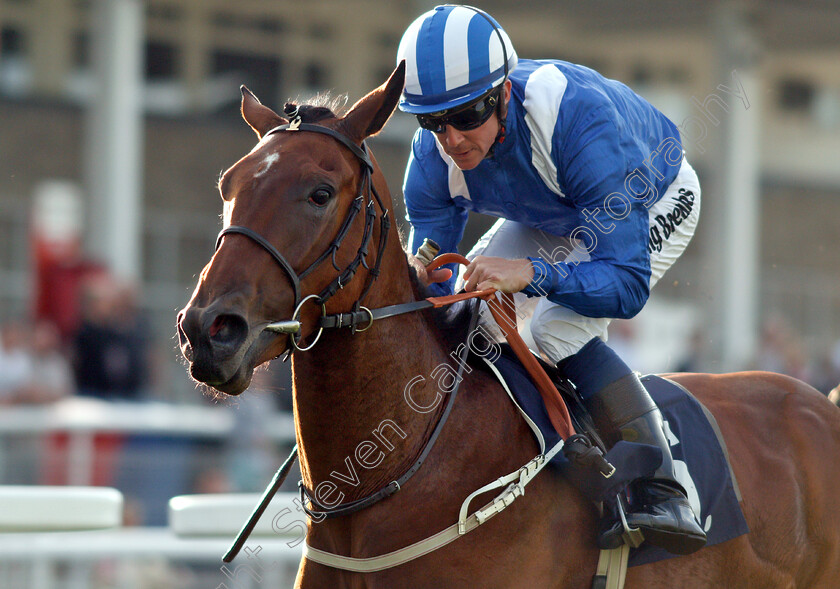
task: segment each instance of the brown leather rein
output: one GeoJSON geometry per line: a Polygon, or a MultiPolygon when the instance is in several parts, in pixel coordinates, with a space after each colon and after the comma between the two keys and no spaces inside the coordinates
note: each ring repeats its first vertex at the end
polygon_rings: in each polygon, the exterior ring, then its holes
{"type": "MultiPolygon", "coordinates": [[[[576,434],[566,405],[560,396],[555,385],[527,346],[518,331],[514,304],[512,295],[499,292],[501,301],[493,296],[498,292],[494,289],[487,290],[461,293],[449,296],[428,299],[436,302],[436,306],[441,306],[468,298],[477,297],[487,302],[492,315],[503,332],[508,343],[529,373],[542,396],[550,419],[555,429],[564,440],[576,434]]],[[[437,257],[428,267],[430,271],[451,262],[469,265],[469,260],[458,254],[448,253],[437,257]]]]}

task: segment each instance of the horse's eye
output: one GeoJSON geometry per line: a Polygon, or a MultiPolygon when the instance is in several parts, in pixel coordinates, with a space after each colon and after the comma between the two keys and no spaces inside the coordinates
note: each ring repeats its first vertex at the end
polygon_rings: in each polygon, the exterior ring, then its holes
{"type": "Polygon", "coordinates": [[[325,206],[329,202],[332,197],[332,192],[325,188],[319,188],[312,193],[309,198],[309,201],[316,206],[321,207],[325,206]]]}

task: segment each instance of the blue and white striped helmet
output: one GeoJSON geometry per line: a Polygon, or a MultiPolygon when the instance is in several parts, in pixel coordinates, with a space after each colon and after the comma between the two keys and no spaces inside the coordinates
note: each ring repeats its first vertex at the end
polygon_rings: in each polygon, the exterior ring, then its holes
{"type": "Polygon", "coordinates": [[[518,58],[509,37],[497,22],[485,12],[469,6],[444,5],[436,7],[417,18],[406,30],[398,47],[397,62],[406,60],[406,82],[399,108],[403,111],[414,114],[425,114],[447,110],[475,99],[504,82],[508,74],[517,66],[518,58]]]}

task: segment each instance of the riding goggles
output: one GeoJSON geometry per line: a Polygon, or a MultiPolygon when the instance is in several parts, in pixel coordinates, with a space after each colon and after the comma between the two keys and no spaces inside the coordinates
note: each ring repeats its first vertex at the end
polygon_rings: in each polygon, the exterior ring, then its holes
{"type": "Polygon", "coordinates": [[[486,122],[493,113],[498,102],[499,90],[495,90],[453,112],[445,111],[435,113],[416,115],[421,128],[437,133],[443,133],[447,125],[451,125],[455,130],[466,131],[478,128],[486,122]]]}

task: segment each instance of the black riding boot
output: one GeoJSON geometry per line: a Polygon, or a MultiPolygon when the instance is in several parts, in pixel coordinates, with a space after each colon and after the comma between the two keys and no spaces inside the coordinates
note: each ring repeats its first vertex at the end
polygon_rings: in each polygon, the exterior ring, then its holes
{"type": "MultiPolygon", "coordinates": [[[[610,447],[619,440],[649,444],[660,448],[663,455],[662,465],[650,477],[638,480],[631,484],[631,504],[626,515],[627,524],[642,531],[645,541],[675,554],[691,554],[706,545],[706,535],[691,508],[684,487],[676,480],[669,443],[664,431],[661,413],[636,374],[632,373],[609,384],[587,401],[587,407],[592,414],[599,432],[610,447]]],[[[623,531],[622,522],[606,518],[597,538],[601,547],[616,547],[623,531]]]]}

